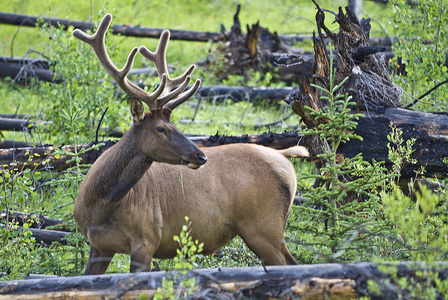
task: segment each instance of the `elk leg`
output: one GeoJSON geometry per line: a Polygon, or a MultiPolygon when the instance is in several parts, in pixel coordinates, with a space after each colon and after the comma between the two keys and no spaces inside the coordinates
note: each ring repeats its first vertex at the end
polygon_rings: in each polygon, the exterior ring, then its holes
{"type": "Polygon", "coordinates": [[[86,269],[84,275],[88,275],[103,274],[105,273],[115,253],[110,253],[102,252],[98,250],[92,246],[90,246],[90,250],[89,257],[86,269]]]}
{"type": "MultiPolygon", "coordinates": [[[[260,232],[259,229],[256,233],[252,232],[240,232],[241,237],[249,248],[251,250],[267,265],[288,265],[297,264],[287,247],[283,237],[283,232],[281,236],[275,235],[270,234],[265,232],[260,232]]],[[[258,229],[260,227],[255,227],[258,229]]]]}
{"type": "Polygon", "coordinates": [[[130,272],[134,273],[135,272],[149,272],[151,269],[151,263],[153,255],[155,251],[155,250],[150,249],[153,248],[144,243],[142,243],[142,244],[132,249],[131,254],[131,261],[130,272]]]}

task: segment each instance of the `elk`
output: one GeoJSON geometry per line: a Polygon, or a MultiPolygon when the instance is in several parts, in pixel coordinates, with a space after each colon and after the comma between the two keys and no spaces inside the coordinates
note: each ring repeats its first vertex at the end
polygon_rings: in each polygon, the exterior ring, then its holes
{"type": "Polygon", "coordinates": [[[194,65],[181,76],[170,79],[166,62],[166,50],[170,33],[163,30],[156,51],[152,52],[142,45],[138,50],[143,56],[155,64],[160,78],[160,86],[151,94],[131,83],[127,77],[138,49],[132,50],[124,67],[120,70],[109,60],[104,41],[112,16],[106,13],[96,33],[91,36],[79,30],[72,32],[75,37],[91,45],[100,62],[121,88],[132,97],[131,103],[132,125],[119,142],[101,155],[87,173],[80,187],[74,210],[74,216],[82,232],[90,242],[90,252],[85,274],[103,274],[116,252],[130,254],[131,262],[130,272],[150,270],[152,258],[173,258],[179,245],[172,238],[179,233],[187,215],[192,222],[191,237],[204,243],[203,254],[211,254],[239,234],[249,248],[268,265],[297,264],[287,247],[284,238],[284,231],[296,188],[296,177],[294,169],[288,158],[308,155],[307,150],[301,146],[278,150],[250,144],[236,144],[207,148],[202,151],[176,128],[170,121],[172,110],[190,98],[199,89],[200,79],[187,91],[194,65]],[[142,103],[146,103],[150,109],[146,113],[142,103]]]}

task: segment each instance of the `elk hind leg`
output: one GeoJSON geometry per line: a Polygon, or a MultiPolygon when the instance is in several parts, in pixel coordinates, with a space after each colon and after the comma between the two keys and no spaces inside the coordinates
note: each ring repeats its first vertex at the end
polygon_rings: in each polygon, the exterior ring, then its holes
{"type": "Polygon", "coordinates": [[[298,264],[290,252],[283,237],[283,232],[276,234],[264,231],[258,227],[256,232],[252,232],[245,230],[239,234],[249,248],[267,265],[294,265],[298,264]]]}
{"type": "Polygon", "coordinates": [[[141,243],[133,246],[131,253],[131,261],[130,272],[134,273],[135,272],[147,272],[151,271],[151,263],[155,250],[147,243],[141,243]]]}
{"type": "Polygon", "coordinates": [[[89,257],[86,269],[84,275],[89,275],[104,274],[106,271],[115,253],[112,252],[108,252],[100,251],[92,246],[90,246],[90,250],[89,257]]]}

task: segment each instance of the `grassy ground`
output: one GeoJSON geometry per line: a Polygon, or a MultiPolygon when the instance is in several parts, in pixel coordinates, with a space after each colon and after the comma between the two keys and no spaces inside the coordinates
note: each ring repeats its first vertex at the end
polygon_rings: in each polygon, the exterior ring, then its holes
{"type": "MultiPolygon", "coordinates": [[[[122,1],[116,0],[104,1],[71,1],[45,0],[39,1],[21,0],[3,2],[1,12],[44,16],[44,17],[67,18],[73,20],[89,20],[98,21],[98,11],[113,13],[116,24],[124,24],[184,30],[191,30],[219,32],[222,23],[228,29],[233,25],[233,17],[238,3],[242,4],[240,18],[242,25],[255,23],[260,19],[261,25],[282,34],[292,33],[311,34],[315,27],[314,22],[315,11],[314,4],[309,0],[294,1],[290,0],[286,1],[275,0],[269,1],[236,1],[232,0],[220,1],[213,0],[165,1],[122,1]]],[[[0,56],[23,56],[29,49],[33,48],[39,51],[45,47],[45,41],[34,28],[22,28],[0,24],[0,56]]],[[[189,62],[204,58],[209,45],[202,43],[188,43],[188,50],[176,55],[175,59],[185,60],[189,62]],[[198,58],[192,60],[189,56],[191,52],[199,54],[198,58]]],[[[381,20],[383,26],[388,26],[384,22],[385,6],[365,1],[364,6],[365,17],[381,20]]],[[[318,1],[321,7],[335,11],[340,6],[345,7],[348,0],[318,1]]],[[[124,54],[134,46],[133,39],[127,38],[122,48],[124,54]]],[[[382,34],[382,29],[373,22],[372,36],[382,34]]],[[[156,44],[154,40],[143,40],[138,41],[149,46],[156,44]]],[[[171,53],[178,50],[170,49],[171,53]]]]}

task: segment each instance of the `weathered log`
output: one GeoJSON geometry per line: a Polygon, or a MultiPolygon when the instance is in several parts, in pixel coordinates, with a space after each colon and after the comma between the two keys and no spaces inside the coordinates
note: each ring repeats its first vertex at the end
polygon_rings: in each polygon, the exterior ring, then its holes
{"type": "MultiPolygon", "coordinates": [[[[372,263],[366,262],[349,264],[330,264],[291,266],[278,266],[235,268],[203,269],[188,271],[185,275],[178,273],[180,280],[195,277],[199,289],[189,298],[196,299],[208,299],[212,298],[229,299],[263,299],[267,298],[294,299],[352,299],[364,296],[370,299],[396,299],[400,297],[406,298],[411,295],[411,291],[397,284],[392,276],[396,276],[396,279],[407,278],[408,282],[420,279],[416,276],[420,270],[437,270],[438,280],[445,280],[448,273],[447,264],[439,263],[434,266],[428,266],[418,263],[382,264],[383,270],[390,266],[391,273],[378,270],[379,265],[372,263]],[[370,290],[367,284],[369,280],[377,282],[378,290],[370,290]]],[[[150,298],[154,296],[158,287],[162,287],[162,279],[167,277],[168,272],[144,272],[146,273],[118,274],[67,277],[53,277],[48,278],[0,282],[0,299],[28,299],[69,298],[86,299],[99,298],[134,299],[144,295],[150,298]]],[[[174,293],[180,292],[181,286],[177,281],[174,285],[174,293]]],[[[425,283],[428,279],[434,282],[435,278],[425,278],[425,283]]]]}
{"type": "Polygon", "coordinates": [[[0,221],[5,220],[3,221],[11,222],[15,224],[18,223],[19,226],[23,226],[23,224],[28,223],[31,228],[44,229],[50,226],[59,226],[58,229],[64,231],[71,231],[65,226],[60,226],[64,223],[59,219],[52,219],[42,215],[19,212],[9,211],[3,210],[0,214],[0,221]]]}
{"type": "Polygon", "coordinates": [[[1,130],[10,131],[29,131],[33,129],[37,123],[44,125],[52,124],[50,123],[52,122],[42,121],[35,121],[31,119],[20,119],[4,118],[0,117],[0,132],[1,130]]]}
{"type": "Polygon", "coordinates": [[[215,86],[204,86],[200,87],[196,95],[207,99],[216,100],[217,98],[230,99],[236,102],[245,101],[249,101],[254,103],[261,102],[269,104],[279,103],[279,100],[283,100],[287,98],[295,89],[291,87],[274,88],[266,87],[251,87],[229,86],[225,86],[217,85],[215,86]]]}
{"type": "Polygon", "coordinates": [[[0,77],[8,77],[12,78],[17,82],[24,84],[28,83],[34,78],[42,81],[60,83],[64,80],[57,74],[49,70],[50,67],[48,63],[44,60],[16,58],[0,57],[0,77]]]}
{"type": "MultiPolygon", "coordinates": [[[[142,37],[155,38],[159,38],[163,29],[157,28],[134,26],[120,25],[116,24],[112,26],[112,34],[118,34],[126,36],[142,37]]],[[[174,30],[170,30],[171,34],[171,40],[197,41],[200,42],[216,41],[220,39],[221,35],[218,33],[192,31],[174,30]]],[[[7,24],[21,26],[36,27],[39,17],[37,16],[24,15],[7,13],[0,13],[0,24],[7,24]]],[[[68,30],[69,26],[85,31],[94,29],[93,23],[88,22],[64,19],[42,17],[44,22],[57,28],[63,27],[65,31],[68,30]]]]}
{"type": "MultiPolygon", "coordinates": [[[[391,129],[389,125],[392,124],[403,131],[403,139],[415,138],[416,142],[414,146],[415,151],[413,157],[419,162],[414,165],[409,165],[401,172],[404,178],[414,177],[417,170],[424,165],[426,172],[426,176],[433,177],[446,178],[448,173],[448,166],[443,162],[444,157],[448,157],[448,116],[444,114],[426,113],[398,108],[386,108],[383,113],[375,112],[365,113],[365,117],[359,120],[355,133],[363,137],[363,141],[353,140],[339,146],[338,153],[350,158],[361,152],[366,161],[384,161],[389,164],[388,157],[387,136],[391,129]]],[[[299,136],[296,131],[280,134],[269,133],[258,135],[227,136],[189,137],[200,147],[209,147],[232,143],[255,143],[278,149],[290,147],[299,143],[307,147],[315,156],[321,150],[315,136],[299,136]]],[[[56,158],[52,156],[56,148],[52,146],[45,147],[35,147],[16,149],[0,149],[0,164],[5,168],[15,168],[20,169],[26,166],[33,168],[39,167],[45,159],[49,159],[49,165],[58,170],[64,170],[71,166],[66,163],[71,157],[63,156],[56,158]],[[34,158],[28,162],[30,157],[34,158]]],[[[88,152],[81,155],[83,165],[93,163],[100,154],[115,143],[109,141],[97,151],[88,152]]],[[[74,152],[73,146],[68,145],[63,147],[67,151],[74,152]]],[[[82,147],[86,147],[90,145],[79,145],[78,152],[82,147]]]]}
{"type": "Polygon", "coordinates": [[[391,132],[390,124],[403,131],[403,137],[404,141],[414,138],[416,144],[412,147],[415,151],[412,156],[418,162],[414,165],[408,165],[402,171],[402,177],[409,178],[415,177],[417,171],[422,167],[426,170],[425,176],[431,177],[446,178],[448,173],[447,165],[444,161],[444,157],[448,157],[448,115],[440,113],[428,113],[409,110],[398,108],[388,108],[381,114],[373,112],[366,113],[364,118],[359,121],[355,133],[363,137],[363,141],[356,140],[352,140],[346,144],[342,144],[338,150],[342,154],[347,157],[352,157],[361,152],[365,160],[388,161],[387,135],[391,132]]]}
{"type": "MultiPolygon", "coordinates": [[[[50,69],[50,66],[45,61],[39,60],[0,57],[0,77],[8,77],[12,78],[17,82],[23,84],[27,84],[33,79],[37,79],[41,81],[48,82],[61,83],[64,81],[61,75],[56,73],[50,69]]],[[[272,71],[276,73],[280,79],[286,82],[294,82],[296,78],[303,74],[311,74],[314,57],[310,54],[299,54],[292,56],[286,56],[281,53],[269,53],[268,58],[272,71]]],[[[130,71],[130,75],[135,74],[139,75],[144,74],[153,74],[155,70],[148,68],[143,69],[134,69],[130,71]]],[[[202,86],[201,88],[207,90],[207,87],[202,86]]],[[[203,64],[207,62],[201,62],[198,64],[203,64]]]]}
{"type": "MultiPolygon", "coordinates": [[[[353,139],[346,143],[340,145],[337,152],[343,157],[352,158],[361,152],[365,161],[385,161],[387,166],[392,165],[388,159],[388,143],[387,136],[391,131],[390,125],[392,124],[398,129],[403,131],[403,137],[405,141],[412,138],[415,138],[414,152],[411,157],[417,160],[417,164],[407,165],[402,171],[401,176],[404,178],[410,178],[415,177],[417,171],[422,167],[426,170],[425,176],[431,177],[446,178],[448,173],[448,168],[443,159],[448,156],[448,115],[439,113],[427,113],[398,108],[386,108],[383,113],[373,112],[365,113],[365,117],[360,119],[354,133],[362,137],[362,141],[353,139]]],[[[321,150],[315,136],[304,136],[301,142],[312,154],[311,160],[314,160],[321,150]]]]}
{"type": "MultiPolygon", "coordinates": [[[[72,157],[68,155],[61,155],[55,158],[54,154],[58,147],[52,146],[46,146],[42,147],[34,147],[11,149],[0,149],[0,168],[22,170],[24,167],[34,169],[43,167],[47,168],[50,167],[60,171],[65,170],[73,165],[67,163],[72,157]]],[[[300,138],[297,132],[282,133],[284,134],[266,133],[258,135],[226,136],[217,135],[213,136],[190,137],[191,140],[200,147],[208,147],[234,143],[254,143],[278,149],[290,147],[297,144],[300,138]]],[[[92,164],[99,156],[103,152],[115,144],[115,142],[107,141],[104,146],[99,147],[99,150],[89,151],[80,155],[81,160],[81,164],[92,164]]],[[[75,152],[74,146],[69,145],[59,147],[65,151],[73,153],[75,152]]],[[[93,143],[89,144],[78,145],[76,151],[80,152],[82,148],[92,147],[93,143]]]]}
{"type": "MultiPolygon", "coordinates": [[[[31,236],[36,240],[36,242],[42,245],[47,246],[53,243],[54,242],[58,242],[63,245],[67,245],[67,241],[65,239],[69,232],[52,230],[41,229],[29,228],[32,234],[31,236]]],[[[21,231],[25,230],[21,227],[20,227],[13,229],[17,231],[21,231]]],[[[0,228],[5,229],[3,228],[8,228],[8,227],[4,225],[0,225],[0,228]]]]}
{"type": "MultiPolygon", "coordinates": [[[[152,38],[159,38],[161,33],[165,29],[147,27],[120,25],[114,25],[112,28],[112,34],[119,34],[125,36],[152,38]]],[[[204,32],[199,31],[177,30],[170,29],[172,40],[178,40],[202,42],[219,41],[223,38],[220,33],[204,32]]],[[[19,26],[36,27],[38,16],[34,16],[8,13],[0,13],[0,24],[6,24],[19,26]]],[[[62,25],[66,31],[71,26],[78,28],[84,31],[93,29],[93,24],[89,22],[80,21],[56,18],[52,18],[42,17],[45,23],[52,25],[58,28],[62,25]]],[[[291,45],[301,41],[307,40],[311,38],[309,35],[291,34],[285,34],[278,37],[284,42],[291,45]]],[[[383,38],[379,37],[379,42],[386,44],[391,40],[388,38],[383,38]]]]}
{"type": "Polygon", "coordinates": [[[8,140],[1,140],[0,145],[0,149],[21,148],[28,147],[32,146],[29,143],[20,141],[8,140]]]}

